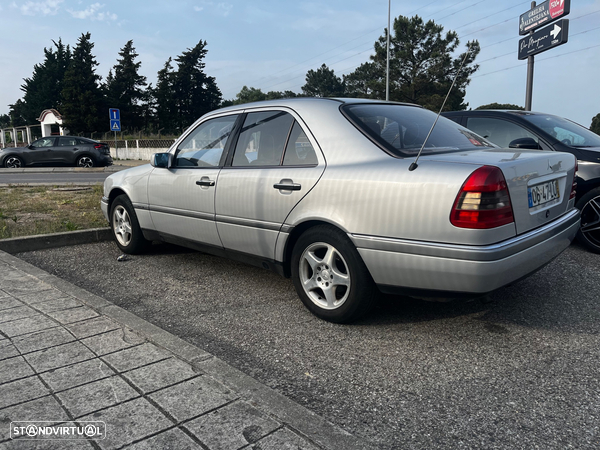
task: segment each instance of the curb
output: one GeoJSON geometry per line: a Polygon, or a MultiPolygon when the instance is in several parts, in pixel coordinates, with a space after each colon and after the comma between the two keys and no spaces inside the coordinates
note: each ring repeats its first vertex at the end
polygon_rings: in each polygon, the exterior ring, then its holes
{"type": "Polygon", "coordinates": [[[377,449],[375,445],[353,435],[299,404],[254,379],[211,354],[160,328],[103,298],[34,266],[14,256],[14,253],[64,246],[98,242],[112,239],[112,231],[108,228],[95,229],[31,237],[0,240],[0,261],[7,263],[18,269],[31,275],[67,294],[78,299],[97,312],[114,320],[175,355],[179,358],[237,392],[252,404],[277,418],[283,423],[323,448],[334,450],[366,450],[377,449]]]}
{"type": "Polygon", "coordinates": [[[36,168],[3,168],[0,173],[68,173],[72,172],[79,173],[86,173],[95,172],[99,173],[106,172],[111,173],[126,169],[134,166],[112,165],[105,167],[86,168],[72,167],[64,167],[56,168],[58,167],[36,168]]]}
{"type": "Polygon", "coordinates": [[[0,250],[13,255],[20,252],[26,252],[46,249],[67,246],[76,245],[106,241],[113,239],[112,230],[108,228],[97,228],[86,230],[80,230],[69,232],[65,232],[5,239],[0,240],[0,250]]]}

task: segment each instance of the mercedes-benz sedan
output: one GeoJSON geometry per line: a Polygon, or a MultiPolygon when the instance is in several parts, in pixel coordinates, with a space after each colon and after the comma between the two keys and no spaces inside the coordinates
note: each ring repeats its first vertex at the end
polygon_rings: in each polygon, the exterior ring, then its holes
{"type": "Polygon", "coordinates": [[[436,114],[414,105],[356,99],[299,98],[240,105],[214,111],[200,118],[175,142],[168,152],[154,155],[152,163],[112,174],[105,180],[102,210],[111,226],[118,246],[126,253],[139,253],[153,240],[176,243],[210,253],[253,263],[291,278],[302,301],[317,317],[336,322],[348,322],[364,314],[371,306],[378,290],[427,297],[477,296],[500,288],[538,270],[562,252],[573,240],[579,225],[579,212],[574,208],[576,160],[571,154],[497,148],[483,138],[441,116],[429,136],[436,114]]]}

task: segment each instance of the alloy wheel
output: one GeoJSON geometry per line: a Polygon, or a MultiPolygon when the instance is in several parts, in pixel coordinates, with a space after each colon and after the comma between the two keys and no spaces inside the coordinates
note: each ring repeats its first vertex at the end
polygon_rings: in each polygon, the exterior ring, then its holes
{"type": "Polygon", "coordinates": [[[303,288],[308,297],[319,307],[328,310],[338,309],[348,298],[350,292],[351,278],[347,263],[339,251],[331,244],[320,242],[312,244],[305,249],[300,258],[299,277],[303,288]]]}
{"type": "Polygon", "coordinates": [[[93,161],[90,157],[86,156],[83,156],[78,159],[78,163],[77,163],[79,167],[90,168],[88,167],[93,167],[93,161]]]}
{"type": "Polygon", "coordinates": [[[600,195],[589,200],[583,207],[581,211],[581,226],[580,230],[586,240],[600,250],[600,195]]]}
{"type": "Polygon", "coordinates": [[[20,159],[16,157],[8,157],[5,162],[5,167],[10,168],[20,168],[22,167],[22,163],[20,159]]]}
{"type": "Polygon", "coordinates": [[[126,209],[122,205],[118,205],[114,210],[113,215],[113,228],[115,236],[119,243],[124,247],[129,245],[131,241],[132,237],[132,226],[130,217],[126,209]]]}

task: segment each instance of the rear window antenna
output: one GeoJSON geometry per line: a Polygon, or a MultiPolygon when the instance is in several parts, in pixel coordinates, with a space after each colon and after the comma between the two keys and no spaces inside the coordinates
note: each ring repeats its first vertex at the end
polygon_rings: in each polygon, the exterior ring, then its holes
{"type": "Polygon", "coordinates": [[[466,53],[456,74],[450,87],[439,111],[434,122],[427,135],[419,151],[415,160],[409,167],[409,171],[414,171],[418,166],[417,162],[425,146],[427,141],[431,134],[439,118],[451,91],[454,85],[471,50],[471,46],[472,45],[468,44],[468,48],[466,53]]]}

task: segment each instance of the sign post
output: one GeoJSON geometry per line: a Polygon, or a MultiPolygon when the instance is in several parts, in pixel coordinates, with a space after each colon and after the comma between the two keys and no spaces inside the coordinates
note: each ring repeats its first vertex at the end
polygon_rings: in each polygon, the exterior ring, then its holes
{"type": "Polygon", "coordinates": [[[528,59],[525,110],[531,112],[532,102],[533,81],[534,65],[534,55],[563,44],[568,41],[568,26],[569,22],[567,19],[563,19],[553,25],[537,31],[533,31],[540,27],[551,23],[570,13],[570,0],[547,0],[536,7],[536,1],[531,1],[531,9],[527,12],[521,15],[519,21],[519,35],[529,35],[519,41],[518,60],[528,59]]]}
{"type": "Polygon", "coordinates": [[[113,132],[114,130],[115,144],[115,153],[117,149],[117,134],[116,136],[117,131],[121,131],[120,116],[120,110],[115,108],[110,108],[109,111],[110,128],[113,132]]]}

